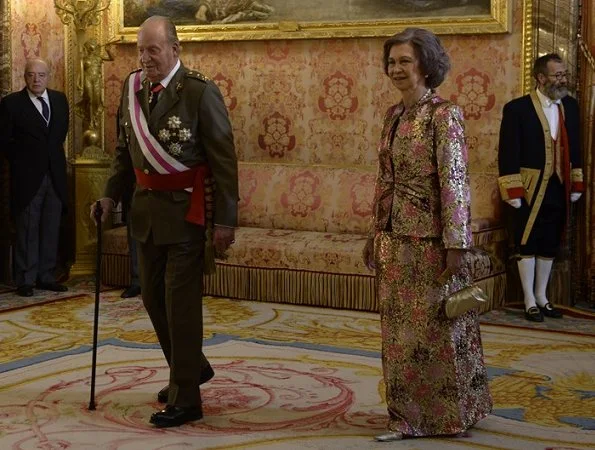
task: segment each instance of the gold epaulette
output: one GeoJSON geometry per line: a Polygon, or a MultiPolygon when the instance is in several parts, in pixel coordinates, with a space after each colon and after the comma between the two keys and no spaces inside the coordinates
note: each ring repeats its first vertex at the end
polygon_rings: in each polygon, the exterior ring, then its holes
{"type": "Polygon", "coordinates": [[[209,78],[201,73],[196,71],[191,70],[187,72],[186,73],[186,77],[196,79],[205,82],[209,81],[209,78]]]}

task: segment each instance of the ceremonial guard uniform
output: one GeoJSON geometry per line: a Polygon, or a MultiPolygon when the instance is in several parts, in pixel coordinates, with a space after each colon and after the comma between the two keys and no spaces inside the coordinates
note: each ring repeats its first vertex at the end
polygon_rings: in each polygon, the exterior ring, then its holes
{"type": "Polygon", "coordinates": [[[580,155],[578,105],[574,98],[567,96],[560,101],[561,119],[557,139],[553,139],[550,134],[550,128],[536,90],[529,95],[524,96],[505,104],[500,134],[499,157],[500,176],[499,181],[500,192],[503,200],[518,198],[522,200],[522,207],[513,212],[513,225],[509,230],[514,237],[515,251],[522,256],[532,256],[538,254],[544,257],[555,258],[558,249],[568,209],[570,192],[580,192],[584,191],[582,170],[580,166],[580,155]],[[543,208],[550,210],[550,214],[539,213],[543,208]],[[541,239],[545,232],[548,238],[541,239]],[[546,221],[538,220],[541,215],[546,221]]]}

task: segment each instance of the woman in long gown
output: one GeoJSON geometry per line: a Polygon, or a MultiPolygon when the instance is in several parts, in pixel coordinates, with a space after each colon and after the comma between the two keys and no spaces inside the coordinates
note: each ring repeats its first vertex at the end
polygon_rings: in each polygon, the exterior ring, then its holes
{"type": "Polygon", "coordinates": [[[402,96],[402,101],[387,110],[378,150],[378,169],[370,237],[364,249],[364,262],[376,271],[376,283],[381,317],[383,369],[389,418],[387,432],[375,438],[380,441],[393,441],[408,436],[456,435],[462,433],[490,413],[492,405],[483,355],[477,312],[472,310],[455,319],[447,319],[444,312],[444,297],[470,284],[470,276],[465,264],[466,252],[472,245],[469,178],[462,112],[456,105],[438,96],[434,91],[442,82],[450,67],[449,59],[438,38],[425,29],[410,28],[386,40],[384,47],[384,70],[402,96]],[[440,277],[446,268],[453,275],[446,284],[440,277]]]}

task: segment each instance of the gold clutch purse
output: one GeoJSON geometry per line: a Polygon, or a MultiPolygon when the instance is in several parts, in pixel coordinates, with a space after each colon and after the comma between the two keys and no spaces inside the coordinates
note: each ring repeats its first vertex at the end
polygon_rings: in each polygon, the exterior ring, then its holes
{"type": "Polygon", "coordinates": [[[481,288],[476,285],[471,285],[460,290],[448,296],[445,300],[445,313],[448,318],[451,319],[458,317],[470,310],[470,309],[477,308],[488,302],[488,298],[481,288]]]}
{"type": "MultiPolygon", "coordinates": [[[[478,308],[487,303],[489,299],[480,287],[473,284],[453,293],[446,297],[444,302],[445,314],[447,318],[452,319],[460,316],[474,308],[478,308]]],[[[439,282],[445,284],[451,274],[447,269],[439,278],[439,282]]]]}

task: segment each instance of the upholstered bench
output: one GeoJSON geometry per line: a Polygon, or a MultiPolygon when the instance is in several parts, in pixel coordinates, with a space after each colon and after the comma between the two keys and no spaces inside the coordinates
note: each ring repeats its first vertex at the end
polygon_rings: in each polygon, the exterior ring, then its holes
{"type": "MultiPolygon", "coordinates": [[[[239,227],[236,231],[236,242],[228,252],[225,259],[217,261],[217,273],[205,278],[205,293],[209,295],[264,301],[375,311],[379,310],[375,299],[374,274],[364,266],[361,256],[369,224],[375,179],[375,167],[344,167],[293,165],[257,163],[240,163],[240,186],[239,227]]],[[[475,220],[472,227],[476,247],[472,253],[473,276],[491,298],[487,310],[503,304],[505,281],[502,247],[505,251],[505,235],[502,229],[487,221],[475,220]]],[[[108,285],[127,285],[129,278],[129,262],[125,226],[106,231],[104,238],[102,281],[108,285]]]]}
{"type": "Polygon", "coordinates": [[[507,234],[504,227],[492,219],[472,219],[472,230],[474,247],[471,252],[471,270],[475,283],[481,287],[489,298],[488,304],[481,308],[480,312],[485,312],[502,307],[505,303],[507,282],[506,270],[507,250],[507,234]]]}

